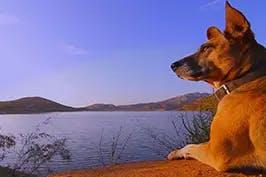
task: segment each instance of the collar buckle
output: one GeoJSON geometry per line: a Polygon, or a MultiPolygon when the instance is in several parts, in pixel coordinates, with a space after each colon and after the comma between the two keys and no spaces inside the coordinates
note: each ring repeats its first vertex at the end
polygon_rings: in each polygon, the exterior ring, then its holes
{"type": "Polygon", "coordinates": [[[224,94],[228,94],[227,95],[231,93],[231,92],[227,85],[224,84],[222,85],[217,89],[215,90],[214,94],[216,97],[219,102],[222,98],[223,98],[224,94]],[[221,88],[223,90],[221,93],[221,88]]]}
{"type": "Polygon", "coordinates": [[[230,94],[231,93],[228,87],[228,85],[227,87],[224,83],[222,86],[217,89],[218,90],[222,88],[222,90],[223,88],[226,94],[230,94]]]}

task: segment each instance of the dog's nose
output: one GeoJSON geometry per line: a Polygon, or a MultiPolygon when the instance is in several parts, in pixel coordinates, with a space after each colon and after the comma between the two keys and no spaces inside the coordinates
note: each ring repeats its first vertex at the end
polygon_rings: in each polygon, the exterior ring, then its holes
{"type": "Polygon", "coordinates": [[[171,68],[174,72],[178,69],[177,68],[181,66],[182,65],[181,62],[177,61],[177,62],[172,63],[171,68]]]}

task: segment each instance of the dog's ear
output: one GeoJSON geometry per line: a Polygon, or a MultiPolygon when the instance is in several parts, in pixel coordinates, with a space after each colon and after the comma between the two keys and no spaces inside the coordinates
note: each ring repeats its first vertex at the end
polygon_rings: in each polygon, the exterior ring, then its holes
{"type": "Polygon", "coordinates": [[[250,27],[250,25],[245,16],[239,11],[231,6],[227,0],[226,2],[225,12],[226,18],[226,27],[224,33],[232,38],[243,38],[246,34],[247,32],[251,32],[250,27]]]}
{"type": "Polygon", "coordinates": [[[208,28],[207,33],[207,37],[209,40],[213,38],[215,38],[221,35],[223,35],[223,33],[216,27],[212,26],[208,28]]]}

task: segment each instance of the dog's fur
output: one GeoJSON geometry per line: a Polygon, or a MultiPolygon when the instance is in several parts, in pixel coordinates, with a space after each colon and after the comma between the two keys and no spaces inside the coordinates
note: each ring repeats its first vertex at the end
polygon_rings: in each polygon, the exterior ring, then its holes
{"type": "Polygon", "coordinates": [[[257,43],[251,30],[250,25],[245,16],[226,2],[226,26],[223,33],[215,27],[210,27],[207,31],[208,41],[201,46],[196,53],[172,64],[172,68],[179,77],[193,81],[204,80],[216,88],[218,88],[227,82],[243,77],[248,73],[255,72],[263,73],[260,77],[239,87],[224,97],[219,103],[216,114],[212,121],[209,142],[198,144],[190,144],[181,149],[173,151],[168,155],[168,159],[189,158],[196,159],[211,166],[219,171],[226,171],[234,168],[249,167],[255,167],[266,168],[266,75],[266,57],[266,49],[261,45],[257,43]]]}

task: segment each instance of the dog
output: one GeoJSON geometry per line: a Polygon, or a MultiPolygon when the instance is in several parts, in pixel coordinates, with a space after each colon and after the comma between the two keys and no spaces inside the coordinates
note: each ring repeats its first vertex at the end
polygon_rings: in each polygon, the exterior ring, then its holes
{"type": "Polygon", "coordinates": [[[239,11],[233,7],[226,0],[225,9],[226,23],[224,32],[213,26],[207,29],[207,36],[208,40],[193,54],[173,63],[171,67],[178,77],[188,80],[195,81],[203,80],[213,86],[216,90],[215,94],[219,100],[217,111],[212,121],[210,129],[210,138],[208,142],[200,144],[190,144],[180,149],[172,151],[168,156],[169,161],[182,158],[189,159],[195,159],[212,167],[219,171],[226,171],[246,167],[266,169],[266,69],[266,50],[262,45],[258,44],[251,29],[250,24],[244,15],[239,11]]]}

